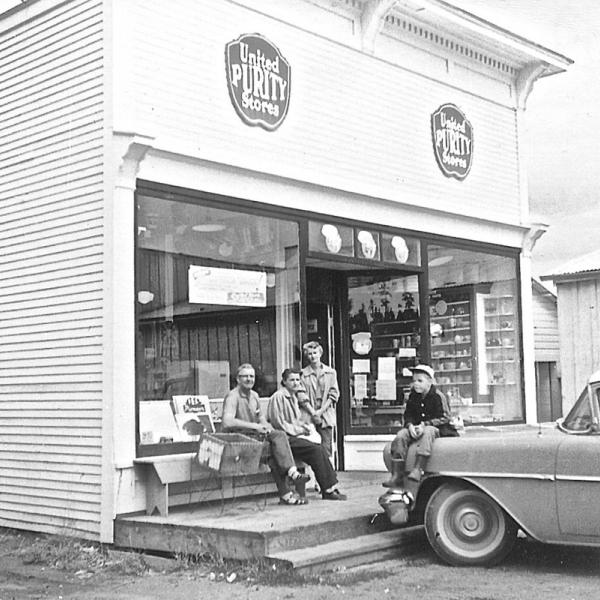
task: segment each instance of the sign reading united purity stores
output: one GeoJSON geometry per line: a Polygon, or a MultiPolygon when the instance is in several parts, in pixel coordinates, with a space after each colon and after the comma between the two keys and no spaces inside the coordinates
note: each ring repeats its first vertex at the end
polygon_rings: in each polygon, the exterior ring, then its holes
{"type": "Polygon", "coordinates": [[[259,126],[271,131],[280,126],[286,116],[289,104],[291,80],[291,69],[289,64],[276,47],[265,38],[258,34],[246,34],[226,44],[226,62],[227,80],[230,98],[237,113],[246,124],[253,126],[259,126]]]}
{"type": "Polygon", "coordinates": [[[437,162],[444,175],[462,180],[468,175],[472,163],[473,141],[473,132],[471,124],[461,110],[453,104],[443,104],[431,115],[431,121],[434,151],[437,162]]]}

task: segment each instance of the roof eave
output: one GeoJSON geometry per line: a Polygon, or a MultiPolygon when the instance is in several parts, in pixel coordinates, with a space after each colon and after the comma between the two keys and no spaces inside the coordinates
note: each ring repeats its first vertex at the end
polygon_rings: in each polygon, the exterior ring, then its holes
{"type": "Polygon", "coordinates": [[[526,64],[534,62],[545,64],[546,68],[542,76],[547,76],[563,72],[574,62],[572,59],[491,23],[481,18],[442,0],[400,0],[396,8],[400,10],[418,6],[412,10],[419,11],[418,19],[423,19],[433,15],[435,21],[441,25],[445,23],[452,26],[454,34],[464,35],[472,39],[498,47],[519,56],[521,61],[526,64]],[[423,10],[428,14],[423,14],[423,10]]]}

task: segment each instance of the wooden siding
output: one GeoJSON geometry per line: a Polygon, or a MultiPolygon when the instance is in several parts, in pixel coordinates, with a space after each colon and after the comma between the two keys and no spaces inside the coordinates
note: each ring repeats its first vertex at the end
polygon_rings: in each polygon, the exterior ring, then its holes
{"type": "Polygon", "coordinates": [[[557,282],[559,332],[561,343],[561,361],[563,408],[565,414],[572,405],[583,388],[592,372],[600,368],[600,279],[588,279],[574,282],[557,282]]]}
{"type": "Polygon", "coordinates": [[[560,353],[559,346],[557,305],[555,297],[548,293],[545,294],[539,291],[534,286],[533,293],[533,313],[535,356],[536,362],[558,362],[560,353]]]}
{"type": "Polygon", "coordinates": [[[98,539],[100,528],[102,384],[103,220],[103,0],[74,0],[57,4],[33,18],[0,32],[0,492],[0,525],[98,539]]]}
{"type": "MultiPolygon", "coordinates": [[[[462,69],[448,70],[446,60],[434,61],[423,52],[420,59],[410,56],[410,64],[399,65],[389,49],[392,41],[386,40],[385,55],[377,58],[310,32],[309,19],[318,20],[318,8],[306,2],[310,15],[297,27],[228,1],[180,0],[175,11],[171,4],[157,0],[134,0],[126,6],[131,29],[126,31],[126,39],[117,40],[117,48],[133,48],[129,62],[116,66],[118,80],[130,82],[124,100],[117,105],[115,117],[120,129],[155,137],[157,146],[233,166],[406,204],[511,224],[520,222],[520,192],[515,112],[508,82],[495,92],[498,82],[491,77],[467,77],[462,69]],[[237,115],[228,96],[224,58],[225,44],[246,32],[259,32],[276,45],[291,65],[292,78],[290,108],[283,124],[274,133],[245,125],[237,115]],[[446,101],[461,106],[474,128],[474,155],[471,173],[461,182],[443,176],[434,157],[430,127],[430,115],[446,101]],[[421,63],[427,63],[427,77],[421,73],[421,63]],[[455,84],[467,86],[468,91],[459,90],[455,84]]],[[[346,24],[340,23],[338,39],[347,37],[346,24]]],[[[369,213],[354,216],[370,221],[369,213]]],[[[277,203],[277,198],[266,197],[264,201],[277,203]]],[[[319,205],[305,207],[318,212],[319,205]]]]}

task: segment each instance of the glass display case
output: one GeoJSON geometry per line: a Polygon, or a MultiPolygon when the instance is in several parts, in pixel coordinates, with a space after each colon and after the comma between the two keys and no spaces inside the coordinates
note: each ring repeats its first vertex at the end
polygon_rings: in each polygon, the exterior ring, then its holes
{"type": "Polygon", "coordinates": [[[471,285],[432,291],[429,304],[431,344],[431,362],[436,374],[437,387],[447,398],[453,413],[462,417],[467,424],[515,420],[519,418],[521,409],[519,370],[518,366],[519,346],[518,323],[513,282],[500,282],[491,284],[471,285]]]}
{"type": "Polygon", "coordinates": [[[434,291],[430,296],[431,365],[436,373],[437,388],[444,393],[448,400],[452,409],[473,405],[473,391],[476,375],[474,367],[473,342],[473,313],[472,290],[468,288],[450,290],[434,291]]]}

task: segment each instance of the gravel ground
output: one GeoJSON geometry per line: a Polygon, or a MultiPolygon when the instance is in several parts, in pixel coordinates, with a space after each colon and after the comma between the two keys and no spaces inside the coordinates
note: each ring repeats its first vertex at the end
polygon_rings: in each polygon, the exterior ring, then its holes
{"type": "Polygon", "coordinates": [[[521,600],[526,599],[563,600],[600,597],[600,551],[543,547],[521,539],[515,550],[503,564],[494,568],[453,568],[441,564],[427,546],[419,549],[409,557],[338,571],[328,575],[304,577],[229,563],[203,562],[190,565],[181,559],[166,559],[100,549],[87,543],[41,538],[0,529],[0,600],[66,599],[89,600],[197,600],[201,599],[220,600],[301,600],[347,598],[366,600],[396,599],[431,598],[438,600],[521,600]]]}

